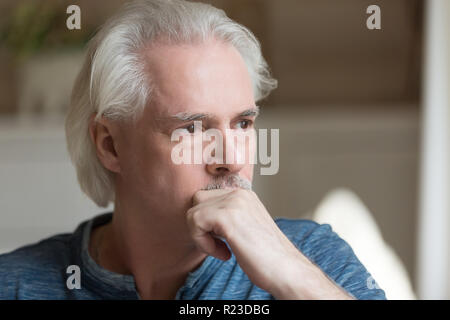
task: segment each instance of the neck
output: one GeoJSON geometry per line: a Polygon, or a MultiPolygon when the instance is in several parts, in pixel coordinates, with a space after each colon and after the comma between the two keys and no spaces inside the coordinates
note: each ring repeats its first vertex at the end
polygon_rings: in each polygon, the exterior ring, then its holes
{"type": "Polygon", "coordinates": [[[177,291],[184,283],[189,273],[201,265],[207,255],[199,251],[191,239],[185,225],[184,221],[175,224],[173,219],[164,219],[165,216],[174,217],[166,213],[156,216],[127,210],[117,202],[111,223],[100,227],[93,231],[91,239],[91,256],[95,257],[97,251],[97,263],[104,268],[116,273],[133,275],[141,299],[174,299],[177,291]]]}

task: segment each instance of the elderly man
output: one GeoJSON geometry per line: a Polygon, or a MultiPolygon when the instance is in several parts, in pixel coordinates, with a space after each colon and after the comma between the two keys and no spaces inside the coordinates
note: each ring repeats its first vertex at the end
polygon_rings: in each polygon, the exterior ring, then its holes
{"type": "MultiPolygon", "coordinates": [[[[115,212],[101,215],[83,223],[71,234],[61,234],[19,249],[0,257],[0,298],[13,299],[217,299],[386,299],[383,290],[366,285],[371,277],[347,243],[338,237],[329,226],[305,220],[273,219],[251,188],[254,167],[251,162],[221,161],[176,164],[172,158],[174,132],[182,130],[186,137],[202,134],[202,130],[214,129],[223,134],[223,147],[226,155],[238,153],[230,142],[230,132],[244,133],[253,130],[258,108],[255,103],[268,95],[277,83],[271,77],[257,41],[250,31],[230,19],[220,10],[208,5],[178,0],[148,0],[131,3],[109,20],[91,41],[84,65],[75,84],[69,113],[65,124],[69,153],[76,168],[81,189],[97,204],[104,207],[113,202],[115,212]],[[201,128],[196,128],[194,121],[201,121],[201,128]]],[[[245,143],[246,156],[254,154],[254,144],[245,143]]]]}

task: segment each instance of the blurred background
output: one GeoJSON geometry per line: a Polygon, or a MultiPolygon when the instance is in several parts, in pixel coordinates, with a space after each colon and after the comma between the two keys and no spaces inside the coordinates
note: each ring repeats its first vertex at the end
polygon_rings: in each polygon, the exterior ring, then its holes
{"type": "MultiPolygon", "coordinates": [[[[339,235],[349,242],[357,255],[391,299],[450,299],[449,232],[449,140],[450,0],[279,0],[204,0],[225,10],[230,17],[250,28],[261,42],[264,54],[280,87],[263,103],[258,127],[280,129],[280,169],[276,176],[261,176],[255,173],[255,189],[273,217],[307,218],[330,224],[339,235]],[[366,25],[368,5],[378,5],[381,10],[381,30],[369,30],[366,25]]],[[[101,24],[126,1],[1,0],[0,8],[0,254],[59,232],[71,232],[83,220],[114,208],[97,208],[80,190],[66,150],[63,124],[74,79],[82,63],[85,44],[101,24]],[[81,30],[68,30],[66,8],[74,3],[81,8],[81,30]]]]}

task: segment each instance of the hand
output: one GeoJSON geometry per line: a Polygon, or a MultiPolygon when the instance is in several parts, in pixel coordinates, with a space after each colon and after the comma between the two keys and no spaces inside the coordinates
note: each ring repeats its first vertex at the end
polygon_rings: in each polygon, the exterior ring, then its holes
{"type": "Polygon", "coordinates": [[[192,237],[200,250],[219,259],[226,260],[230,258],[231,254],[224,242],[216,237],[222,237],[227,241],[236,258],[237,262],[253,283],[259,287],[273,294],[279,291],[281,287],[293,279],[288,278],[295,273],[290,272],[302,266],[313,266],[300,252],[278,227],[257,196],[253,191],[241,189],[216,189],[218,190],[198,191],[193,198],[193,207],[187,211],[187,222],[192,237]]]}

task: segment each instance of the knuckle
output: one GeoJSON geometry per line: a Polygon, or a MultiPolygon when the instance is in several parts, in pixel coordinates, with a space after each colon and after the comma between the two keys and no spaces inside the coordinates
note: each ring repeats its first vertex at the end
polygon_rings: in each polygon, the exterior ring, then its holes
{"type": "Polygon", "coordinates": [[[232,228],[230,228],[230,224],[223,218],[219,218],[214,226],[214,233],[222,235],[224,235],[226,239],[232,228]]]}
{"type": "Polygon", "coordinates": [[[200,217],[201,211],[199,210],[193,210],[192,215],[191,213],[191,218],[194,223],[198,222],[198,221],[200,217]]]}
{"type": "Polygon", "coordinates": [[[194,194],[193,199],[194,203],[196,203],[197,201],[197,203],[201,201],[201,191],[198,191],[194,194]]]}
{"type": "Polygon", "coordinates": [[[200,211],[197,209],[192,209],[192,208],[188,210],[187,215],[188,224],[192,225],[196,225],[199,219],[199,217],[200,211]]]}
{"type": "Polygon", "coordinates": [[[186,214],[188,219],[192,219],[192,218],[193,213],[194,215],[195,209],[191,208],[189,209],[188,209],[186,214]]]}

